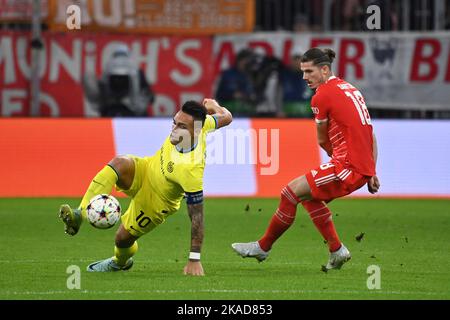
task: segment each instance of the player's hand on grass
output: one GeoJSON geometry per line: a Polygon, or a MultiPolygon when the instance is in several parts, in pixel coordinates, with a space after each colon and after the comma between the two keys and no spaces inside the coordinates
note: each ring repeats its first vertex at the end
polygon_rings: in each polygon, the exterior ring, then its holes
{"type": "Polygon", "coordinates": [[[373,194],[377,193],[379,189],[380,185],[380,184],[379,180],[377,176],[372,176],[368,183],[368,191],[373,194]]]}
{"type": "Polygon", "coordinates": [[[188,261],[187,265],[185,266],[183,271],[185,275],[204,276],[204,271],[202,265],[200,261],[188,261]]]}

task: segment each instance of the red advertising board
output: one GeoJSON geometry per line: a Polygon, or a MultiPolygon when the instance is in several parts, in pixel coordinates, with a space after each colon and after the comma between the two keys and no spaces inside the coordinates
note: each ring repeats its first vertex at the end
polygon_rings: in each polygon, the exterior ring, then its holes
{"type": "MultiPolygon", "coordinates": [[[[243,48],[251,47],[256,51],[275,56],[288,63],[292,53],[301,53],[313,46],[331,47],[338,54],[332,68],[335,74],[346,79],[362,91],[370,107],[443,110],[448,109],[448,94],[450,86],[450,39],[448,34],[400,33],[373,34],[361,33],[344,33],[334,36],[307,34],[297,38],[293,33],[278,33],[274,34],[260,33],[211,37],[153,36],[138,34],[101,34],[75,31],[68,33],[44,32],[44,49],[41,58],[41,99],[40,116],[96,116],[91,104],[85,99],[82,84],[83,78],[92,72],[99,78],[116,45],[124,44],[128,46],[136,62],[144,72],[157,97],[147,114],[154,116],[162,115],[171,116],[178,110],[181,103],[190,99],[199,100],[213,94],[214,83],[220,71],[225,69],[233,63],[237,52],[243,48]]],[[[0,32],[0,116],[30,116],[30,34],[23,32],[0,32]]]]}
{"type": "MultiPolygon", "coordinates": [[[[178,109],[181,102],[190,98],[199,100],[211,94],[213,78],[212,59],[212,40],[208,37],[165,37],[104,34],[84,33],[43,33],[44,48],[40,59],[41,95],[40,115],[45,116],[82,116],[89,115],[89,107],[84,95],[81,83],[85,75],[95,72],[98,79],[101,75],[105,64],[117,46],[123,44],[128,46],[135,61],[144,72],[157,97],[148,115],[171,115],[178,109]]],[[[30,112],[30,78],[31,62],[30,35],[25,33],[0,32],[0,116],[28,116],[30,112]]]]}

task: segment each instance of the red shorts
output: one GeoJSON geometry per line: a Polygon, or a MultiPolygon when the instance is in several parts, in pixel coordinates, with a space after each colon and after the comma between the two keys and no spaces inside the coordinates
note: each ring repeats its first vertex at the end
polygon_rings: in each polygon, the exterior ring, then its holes
{"type": "Polygon", "coordinates": [[[322,165],[306,174],[306,178],[310,187],[313,199],[323,201],[330,201],[336,198],[342,197],[355,191],[365,185],[370,179],[370,177],[362,175],[347,168],[339,162],[335,160],[331,160],[330,162],[322,164],[322,165]]]}

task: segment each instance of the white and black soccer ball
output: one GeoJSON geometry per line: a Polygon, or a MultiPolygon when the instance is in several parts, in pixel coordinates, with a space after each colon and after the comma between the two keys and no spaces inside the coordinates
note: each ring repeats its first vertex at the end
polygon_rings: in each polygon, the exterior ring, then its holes
{"type": "Polygon", "coordinates": [[[90,201],[86,209],[87,213],[87,218],[91,225],[92,225],[96,228],[103,229],[107,229],[112,227],[119,221],[121,214],[121,208],[119,203],[117,199],[111,195],[104,194],[100,194],[93,197],[90,201]]]}

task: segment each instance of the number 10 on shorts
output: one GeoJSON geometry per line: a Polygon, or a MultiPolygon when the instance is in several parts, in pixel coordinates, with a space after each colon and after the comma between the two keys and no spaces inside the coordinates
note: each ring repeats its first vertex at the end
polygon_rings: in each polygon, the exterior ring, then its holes
{"type": "MultiPolygon", "coordinates": [[[[141,210],[140,209],[140,214],[136,217],[136,221],[139,227],[143,229],[149,225],[152,222],[150,218],[144,215],[146,214],[141,210]]],[[[131,229],[138,231],[132,226],[131,225],[131,229]]]]}

